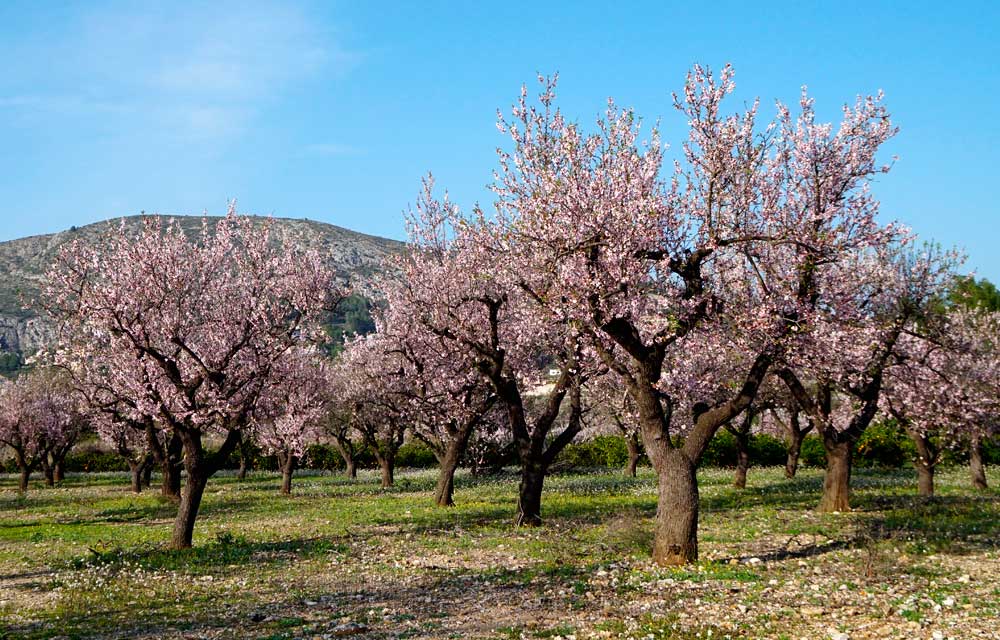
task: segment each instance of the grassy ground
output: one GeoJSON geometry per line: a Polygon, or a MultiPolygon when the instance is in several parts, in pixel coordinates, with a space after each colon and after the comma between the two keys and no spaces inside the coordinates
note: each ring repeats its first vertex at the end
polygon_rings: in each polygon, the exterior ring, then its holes
{"type": "Polygon", "coordinates": [[[381,491],[370,473],[353,484],[334,476],[298,476],[293,497],[277,495],[279,480],[274,474],[213,478],[206,493],[192,551],[164,550],[175,506],[152,494],[132,495],[122,474],[74,476],[56,490],[34,485],[26,496],[17,495],[12,477],[0,477],[0,637],[51,638],[561,638],[997,638],[1000,601],[1000,492],[972,493],[963,468],[943,472],[937,499],[918,499],[911,472],[856,471],[853,513],[821,515],[811,510],[818,498],[821,472],[806,469],[796,481],[785,481],[779,469],[752,469],[747,491],[731,489],[728,470],[702,470],[701,563],[688,568],[658,569],[648,561],[656,483],[648,468],[636,480],[609,473],[561,475],[547,481],[543,504],[544,528],[511,528],[516,481],[512,474],[483,481],[461,475],[454,509],[432,507],[433,472],[400,472],[395,489],[381,491]]]}

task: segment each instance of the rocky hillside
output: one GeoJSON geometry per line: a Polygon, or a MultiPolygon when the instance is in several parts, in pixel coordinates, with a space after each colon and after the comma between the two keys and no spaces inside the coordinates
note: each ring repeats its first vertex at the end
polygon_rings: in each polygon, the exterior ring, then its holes
{"type": "MultiPolygon", "coordinates": [[[[76,239],[98,244],[109,222],[101,222],[53,234],[34,236],[0,243],[0,360],[9,360],[13,354],[31,353],[52,334],[44,318],[32,307],[24,308],[22,301],[36,299],[45,273],[63,243],[76,239]]],[[[277,218],[272,237],[284,246],[294,246],[314,249],[327,256],[331,265],[338,273],[354,282],[364,281],[379,270],[387,257],[402,250],[404,245],[400,242],[356,232],[332,225],[315,221],[277,218]]],[[[202,221],[200,216],[176,216],[186,233],[195,234],[200,232],[202,221]]],[[[135,216],[124,219],[127,225],[138,228],[142,218],[135,216]]]]}

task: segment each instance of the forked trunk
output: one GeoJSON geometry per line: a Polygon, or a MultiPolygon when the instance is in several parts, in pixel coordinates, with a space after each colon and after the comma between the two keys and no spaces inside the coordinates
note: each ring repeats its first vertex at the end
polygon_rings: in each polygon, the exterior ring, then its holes
{"type": "Polygon", "coordinates": [[[970,437],[970,469],[972,485],[976,489],[985,491],[988,487],[983,459],[981,439],[978,434],[970,437]]]}
{"type": "Polygon", "coordinates": [[[282,476],[281,493],[287,495],[291,493],[292,477],[294,471],[296,467],[297,457],[290,453],[289,453],[282,456],[282,476]]]}
{"type": "Polygon", "coordinates": [[[542,461],[530,459],[525,460],[522,454],[521,471],[521,478],[519,488],[518,511],[515,524],[519,526],[540,526],[542,522],[541,515],[541,499],[546,469],[542,461]]]}
{"type": "Polygon", "coordinates": [[[677,449],[666,449],[660,454],[656,469],[658,476],[658,501],[653,548],[653,561],[661,565],[682,565],[696,561],[698,556],[697,530],[698,526],[699,495],[696,477],[696,467],[682,451],[677,449]]]}
{"type": "Polygon", "coordinates": [[[625,440],[628,452],[628,460],[623,473],[628,477],[636,477],[637,473],[637,467],[642,454],[639,442],[639,437],[637,433],[633,432],[625,436],[625,440]]]}
{"type": "Polygon", "coordinates": [[[828,438],[824,438],[824,446],[827,462],[822,495],[818,508],[819,512],[846,512],[850,510],[850,482],[854,441],[835,442],[828,438]]]}
{"type": "Polygon", "coordinates": [[[797,472],[801,451],[802,444],[806,434],[795,428],[789,432],[789,436],[787,442],[787,456],[785,468],[785,477],[791,479],[795,477],[797,472]]]}

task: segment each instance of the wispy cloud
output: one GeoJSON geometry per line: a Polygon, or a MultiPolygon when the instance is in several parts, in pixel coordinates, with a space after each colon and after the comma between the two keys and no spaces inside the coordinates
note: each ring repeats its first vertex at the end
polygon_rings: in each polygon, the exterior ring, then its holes
{"type": "Polygon", "coordinates": [[[119,118],[114,127],[141,129],[147,134],[210,142],[231,139],[248,129],[256,116],[287,93],[318,75],[346,73],[360,61],[360,56],[340,47],[330,33],[322,31],[300,7],[278,2],[181,4],[159,3],[87,5],[83,13],[70,16],[58,38],[0,44],[0,56],[23,62],[21,69],[0,72],[0,108],[23,111],[42,118],[45,113],[119,118]]]}

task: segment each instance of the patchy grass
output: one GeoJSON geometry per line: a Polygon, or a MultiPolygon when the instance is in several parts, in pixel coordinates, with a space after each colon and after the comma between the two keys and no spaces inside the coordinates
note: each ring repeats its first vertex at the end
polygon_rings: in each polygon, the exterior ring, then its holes
{"type": "Polygon", "coordinates": [[[613,473],[568,474],[548,479],[543,504],[544,528],[512,528],[517,479],[511,473],[482,480],[460,475],[455,509],[433,507],[434,472],[401,472],[396,487],[383,492],[370,472],[354,483],[339,477],[303,474],[296,478],[293,497],[279,495],[276,474],[253,474],[243,482],[225,474],[210,481],[191,550],[166,550],[175,505],[151,493],[132,495],[122,474],[75,475],[54,490],[35,483],[24,497],[14,490],[14,477],[0,477],[0,638],[343,638],[818,638],[845,631],[853,638],[994,637],[1000,604],[1000,492],[971,492],[964,469],[944,471],[938,480],[939,498],[919,499],[911,472],[855,471],[854,511],[842,514],[815,514],[822,474],[807,469],[794,481],[784,480],[779,469],[752,469],[746,491],[732,489],[728,470],[701,470],[701,563],[685,568],[659,568],[649,562],[656,481],[647,469],[636,480],[613,473]]]}

